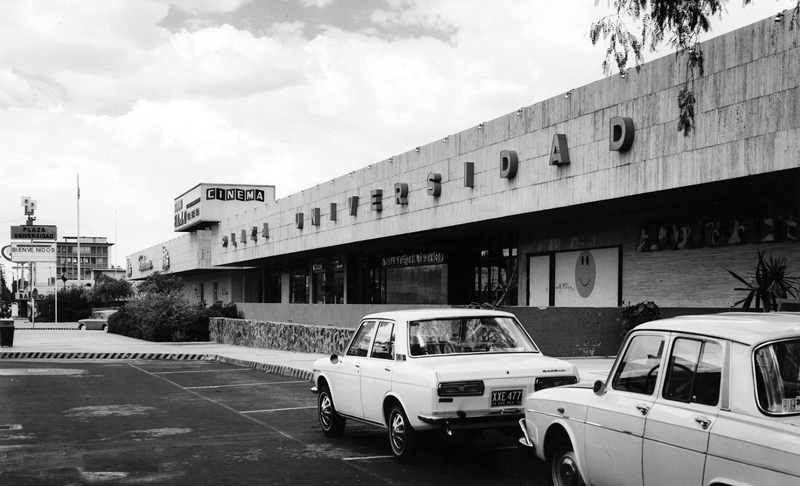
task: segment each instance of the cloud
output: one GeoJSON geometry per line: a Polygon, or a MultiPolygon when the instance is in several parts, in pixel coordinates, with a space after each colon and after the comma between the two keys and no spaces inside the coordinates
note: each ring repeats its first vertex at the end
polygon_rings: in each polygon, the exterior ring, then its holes
{"type": "Polygon", "coordinates": [[[304,7],[310,7],[323,8],[334,4],[336,0],[300,0],[304,7]]]}
{"type": "Polygon", "coordinates": [[[169,2],[157,2],[171,5],[191,14],[223,13],[232,12],[240,8],[243,4],[250,3],[250,0],[169,0],[169,2]]]}

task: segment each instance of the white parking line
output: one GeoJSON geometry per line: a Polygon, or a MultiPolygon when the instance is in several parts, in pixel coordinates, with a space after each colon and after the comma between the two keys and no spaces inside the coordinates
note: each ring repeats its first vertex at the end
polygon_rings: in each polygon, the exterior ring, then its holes
{"type": "Polygon", "coordinates": [[[394,457],[395,456],[389,455],[384,455],[380,456],[370,456],[358,457],[344,458],[341,460],[346,461],[370,460],[377,459],[390,459],[394,457]]]}
{"type": "Polygon", "coordinates": [[[233,369],[209,370],[174,371],[160,372],[148,372],[149,374],[154,375],[179,374],[196,373],[205,373],[224,372],[247,371],[251,371],[251,368],[237,368],[233,369]]]}
{"type": "Polygon", "coordinates": [[[242,414],[259,413],[265,413],[283,411],[299,410],[310,409],[316,409],[316,406],[308,406],[304,407],[294,407],[288,408],[270,409],[243,411],[238,412],[242,414]]]}
{"type": "Polygon", "coordinates": [[[195,389],[210,389],[230,387],[248,386],[269,385],[276,385],[300,383],[308,383],[307,379],[300,381],[273,382],[264,382],[250,383],[238,384],[216,385],[201,386],[183,387],[188,390],[195,389]]]}

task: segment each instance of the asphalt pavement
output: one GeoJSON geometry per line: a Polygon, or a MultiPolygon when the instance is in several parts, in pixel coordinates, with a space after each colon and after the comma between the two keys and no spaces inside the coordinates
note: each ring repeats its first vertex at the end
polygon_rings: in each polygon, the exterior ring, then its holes
{"type": "MultiPolygon", "coordinates": [[[[16,320],[12,347],[0,347],[0,359],[95,359],[99,360],[122,359],[201,360],[212,360],[260,370],[267,372],[311,380],[314,361],[330,355],[247,347],[209,342],[174,343],[155,343],[99,331],[79,331],[77,323],[32,323],[22,320],[16,320]]],[[[606,380],[614,357],[564,357],[564,359],[577,365],[583,382],[592,382],[598,379],[606,380]]]]}

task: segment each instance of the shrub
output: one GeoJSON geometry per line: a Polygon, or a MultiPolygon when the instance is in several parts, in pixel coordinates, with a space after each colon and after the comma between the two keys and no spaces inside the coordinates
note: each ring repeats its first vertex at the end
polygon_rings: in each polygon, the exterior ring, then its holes
{"type": "Polygon", "coordinates": [[[149,341],[166,342],[210,341],[209,324],[211,317],[225,317],[234,318],[241,317],[233,303],[225,304],[219,301],[207,308],[202,303],[195,301],[185,292],[182,279],[173,275],[155,272],[137,285],[137,294],[125,304],[123,308],[109,318],[109,332],[149,341]]]}
{"type": "Polygon", "coordinates": [[[135,319],[128,310],[126,306],[123,306],[115,313],[110,316],[108,320],[108,332],[130,337],[141,339],[141,336],[135,323],[135,319]]]}
{"type": "Polygon", "coordinates": [[[207,309],[209,317],[241,318],[243,317],[242,313],[238,312],[235,303],[231,303],[225,304],[219,301],[212,305],[207,309]]]}
{"type": "Polygon", "coordinates": [[[621,308],[618,316],[617,321],[621,326],[623,336],[640,324],[654,320],[660,319],[660,308],[652,301],[646,301],[636,304],[630,304],[621,308]]]}
{"type": "Polygon", "coordinates": [[[195,340],[201,338],[195,329],[202,310],[198,303],[190,301],[183,291],[172,290],[164,293],[144,293],[126,304],[126,319],[130,320],[126,326],[131,336],[150,341],[161,342],[169,342],[195,340]]]}

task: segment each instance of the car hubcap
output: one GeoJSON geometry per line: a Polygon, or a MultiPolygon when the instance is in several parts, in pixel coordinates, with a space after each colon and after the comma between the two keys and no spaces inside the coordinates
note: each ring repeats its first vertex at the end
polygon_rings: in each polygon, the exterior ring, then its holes
{"type": "Polygon", "coordinates": [[[556,467],[556,471],[554,471],[557,480],[555,484],[566,486],[575,486],[579,484],[580,477],[578,471],[577,465],[572,457],[568,455],[564,455],[556,467]]]}
{"type": "Polygon", "coordinates": [[[327,430],[331,426],[332,418],[331,402],[329,396],[326,394],[321,397],[320,401],[319,412],[320,421],[323,428],[327,430]]]}
{"type": "Polygon", "coordinates": [[[406,432],[404,420],[401,414],[397,412],[395,412],[392,417],[391,424],[391,431],[390,431],[393,450],[399,453],[403,451],[405,444],[405,436],[406,432]]]}

